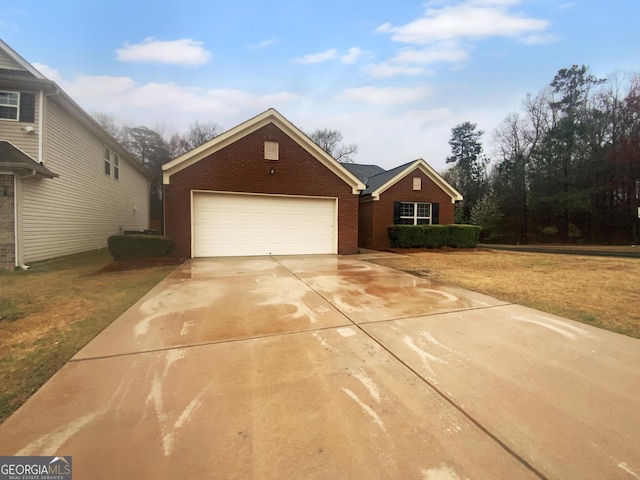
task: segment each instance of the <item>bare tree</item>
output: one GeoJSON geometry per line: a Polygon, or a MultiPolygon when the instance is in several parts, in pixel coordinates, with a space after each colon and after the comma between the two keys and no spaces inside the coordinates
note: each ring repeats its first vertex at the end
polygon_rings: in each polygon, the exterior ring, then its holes
{"type": "Polygon", "coordinates": [[[346,163],[353,163],[352,155],[357,154],[358,150],[357,144],[343,144],[343,135],[338,131],[325,128],[321,129],[317,129],[309,134],[309,137],[321,148],[332,157],[339,162],[346,163]]]}
{"type": "Polygon", "coordinates": [[[223,128],[215,122],[209,122],[201,123],[197,121],[190,125],[189,129],[184,136],[184,140],[186,141],[186,147],[190,150],[195,148],[205,143],[219,135],[223,132],[223,128]]]}

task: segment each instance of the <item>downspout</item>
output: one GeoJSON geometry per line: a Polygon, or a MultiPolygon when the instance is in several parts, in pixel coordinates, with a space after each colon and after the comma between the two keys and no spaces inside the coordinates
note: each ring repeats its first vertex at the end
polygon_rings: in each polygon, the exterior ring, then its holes
{"type": "Polygon", "coordinates": [[[20,228],[20,222],[18,214],[18,204],[19,190],[19,185],[21,193],[21,185],[18,181],[26,178],[30,178],[36,176],[36,170],[31,170],[29,174],[23,176],[19,176],[14,172],[14,219],[15,241],[15,257],[16,267],[18,267],[22,270],[29,270],[30,267],[23,263],[20,253],[20,245],[21,239],[19,234],[20,228]]]}
{"type": "Polygon", "coordinates": [[[39,110],[38,133],[39,137],[38,142],[38,161],[44,165],[43,150],[43,142],[44,134],[43,136],[44,116],[44,101],[45,95],[43,90],[40,90],[40,103],[39,110]]]}

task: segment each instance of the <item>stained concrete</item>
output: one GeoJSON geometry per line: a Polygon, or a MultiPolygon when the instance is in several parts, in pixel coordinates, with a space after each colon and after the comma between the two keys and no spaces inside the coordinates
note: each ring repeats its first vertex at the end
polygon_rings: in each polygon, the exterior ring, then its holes
{"type": "Polygon", "coordinates": [[[193,260],[180,267],[91,342],[0,427],[0,455],[73,455],[74,479],[153,478],[414,478],[418,479],[519,478],[640,479],[640,341],[371,264],[356,256],[302,256],[193,260]]]}

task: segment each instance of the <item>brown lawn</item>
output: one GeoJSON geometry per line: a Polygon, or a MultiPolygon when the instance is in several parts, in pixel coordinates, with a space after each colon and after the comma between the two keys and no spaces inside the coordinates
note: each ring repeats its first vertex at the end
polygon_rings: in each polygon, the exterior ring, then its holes
{"type": "Polygon", "coordinates": [[[569,255],[495,251],[480,249],[465,251],[424,251],[375,260],[379,264],[412,273],[445,283],[455,285],[502,299],[631,336],[640,338],[640,259],[580,256],[569,255]]]}
{"type": "Polygon", "coordinates": [[[174,269],[176,265],[161,265],[168,262],[157,262],[153,265],[133,262],[133,266],[146,268],[127,269],[132,265],[114,264],[105,250],[32,265],[32,270],[15,272],[0,272],[0,423],[10,414],[89,341],[174,269]]]}

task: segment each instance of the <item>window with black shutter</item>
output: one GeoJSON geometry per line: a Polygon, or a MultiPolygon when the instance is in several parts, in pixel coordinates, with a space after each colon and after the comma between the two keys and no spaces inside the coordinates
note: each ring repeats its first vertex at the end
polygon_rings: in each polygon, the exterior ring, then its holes
{"type": "Polygon", "coordinates": [[[35,119],[35,106],[36,96],[32,93],[5,91],[0,91],[0,119],[24,122],[25,123],[34,123],[35,119]]]}
{"type": "Polygon", "coordinates": [[[427,225],[437,223],[438,205],[424,202],[394,202],[394,225],[427,225]]]}

